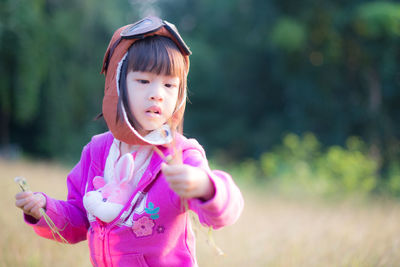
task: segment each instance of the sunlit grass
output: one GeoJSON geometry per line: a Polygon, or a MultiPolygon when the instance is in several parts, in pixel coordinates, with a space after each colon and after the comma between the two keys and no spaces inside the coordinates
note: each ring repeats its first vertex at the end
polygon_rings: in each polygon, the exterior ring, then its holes
{"type": "MultiPolygon", "coordinates": [[[[400,261],[400,203],[392,200],[354,200],[340,201],[290,198],[273,195],[268,190],[255,189],[247,185],[241,185],[245,200],[245,209],[243,215],[236,224],[214,232],[214,238],[218,246],[224,250],[226,256],[218,256],[212,248],[206,244],[203,233],[198,233],[198,260],[200,266],[397,266],[400,261]]],[[[54,197],[64,199],[66,195],[65,181],[68,169],[52,164],[28,162],[24,161],[14,162],[0,160],[0,185],[3,192],[0,197],[0,232],[0,266],[90,266],[89,255],[86,241],[76,245],[63,245],[38,237],[29,226],[25,225],[22,219],[22,214],[14,205],[14,194],[20,190],[13,180],[15,176],[23,176],[27,178],[32,190],[45,192],[54,197]]]]}
{"type": "Polygon", "coordinates": [[[58,243],[38,237],[29,226],[25,225],[22,216],[22,212],[14,206],[14,195],[21,190],[13,179],[16,176],[22,176],[26,177],[32,191],[43,191],[54,197],[62,199],[66,199],[66,186],[65,182],[68,171],[59,166],[42,163],[0,161],[0,185],[4,192],[0,197],[0,207],[4,212],[0,213],[0,266],[36,266],[40,267],[55,266],[91,266],[88,253],[87,244],[83,243],[72,246],[58,243]]]}

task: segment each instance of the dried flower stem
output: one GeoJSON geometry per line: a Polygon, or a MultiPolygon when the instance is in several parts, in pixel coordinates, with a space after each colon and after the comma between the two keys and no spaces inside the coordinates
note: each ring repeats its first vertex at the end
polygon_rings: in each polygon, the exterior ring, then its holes
{"type": "MultiPolygon", "coordinates": [[[[172,152],[173,150],[172,157],[171,155],[165,156],[162,152],[157,146],[153,146],[153,149],[163,160],[165,162],[169,165],[178,164],[182,164],[182,150],[178,150],[176,147],[175,142],[175,136],[176,135],[172,134],[173,140],[169,146],[168,144],[168,148],[172,148],[172,152]]],[[[207,240],[207,244],[214,248],[218,255],[220,256],[224,256],[226,255],[221,248],[218,247],[215,242],[212,233],[212,227],[208,227],[207,240]]],[[[189,211],[188,202],[186,198],[180,197],[181,207],[181,211],[185,212],[189,211]]],[[[198,221],[194,216],[190,216],[190,217],[194,223],[193,225],[196,229],[196,225],[201,225],[198,221]]],[[[196,234],[197,232],[197,228],[196,230],[195,228],[196,234]]]]}
{"type": "MultiPolygon", "coordinates": [[[[66,226],[62,229],[59,229],[54,223],[50,217],[48,216],[43,208],[40,208],[39,211],[40,213],[43,217],[50,229],[54,240],[57,240],[57,236],[61,241],[61,242],[65,244],[69,244],[69,243],[59,232],[64,230],[66,226]]],[[[23,192],[29,191],[29,186],[25,178],[20,176],[14,178],[14,180],[20,187],[23,192]]]]}

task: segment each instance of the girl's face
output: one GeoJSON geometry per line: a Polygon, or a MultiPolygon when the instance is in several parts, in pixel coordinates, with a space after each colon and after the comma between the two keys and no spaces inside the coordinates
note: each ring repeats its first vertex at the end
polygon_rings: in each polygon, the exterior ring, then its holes
{"type": "Polygon", "coordinates": [[[143,137],[151,131],[157,129],[167,122],[167,121],[174,113],[178,98],[180,79],[175,76],[169,76],[156,74],[148,72],[129,71],[126,79],[127,83],[128,99],[130,109],[139,126],[135,125],[136,129],[143,137]]]}

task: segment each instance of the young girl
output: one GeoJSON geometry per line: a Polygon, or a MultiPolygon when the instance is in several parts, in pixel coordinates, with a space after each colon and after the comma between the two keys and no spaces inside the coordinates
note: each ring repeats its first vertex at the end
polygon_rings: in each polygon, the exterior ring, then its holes
{"type": "Polygon", "coordinates": [[[68,192],[67,201],[56,200],[42,193],[23,192],[16,195],[16,206],[23,210],[25,220],[40,236],[61,241],[55,237],[39,210],[43,208],[69,244],[88,239],[92,265],[97,266],[197,266],[195,254],[195,241],[186,207],[197,213],[201,223],[216,229],[236,222],[243,208],[243,201],[240,191],[226,172],[210,170],[203,148],[193,139],[187,139],[181,135],[186,98],[186,88],[190,51],[178,33],[174,25],[155,17],[148,17],[136,23],[119,28],[114,34],[105,54],[102,71],[106,76],[103,104],[103,115],[110,131],[96,136],[84,147],[79,163],[75,166],[67,178],[68,192]]]}

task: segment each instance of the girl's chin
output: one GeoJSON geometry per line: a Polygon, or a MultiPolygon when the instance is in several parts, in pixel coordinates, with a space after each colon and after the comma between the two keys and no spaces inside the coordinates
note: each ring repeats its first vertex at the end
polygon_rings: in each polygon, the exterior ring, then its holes
{"type": "Polygon", "coordinates": [[[163,120],[157,120],[155,121],[146,121],[145,123],[141,123],[138,121],[133,125],[136,130],[140,135],[144,137],[145,136],[151,132],[162,127],[165,123],[165,121],[163,120]],[[137,125],[138,124],[140,125],[137,125]]]}
{"type": "Polygon", "coordinates": [[[142,136],[143,137],[144,137],[150,133],[151,131],[142,130],[137,132],[142,136]]]}
{"type": "Polygon", "coordinates": [[[145,136],[151,132],[161,127],[164,124],[159,124],[161,125],[154,125],[147,127],[143,127],[142,129],[138,130],[139,134],[144,137],[145,136]]]}

